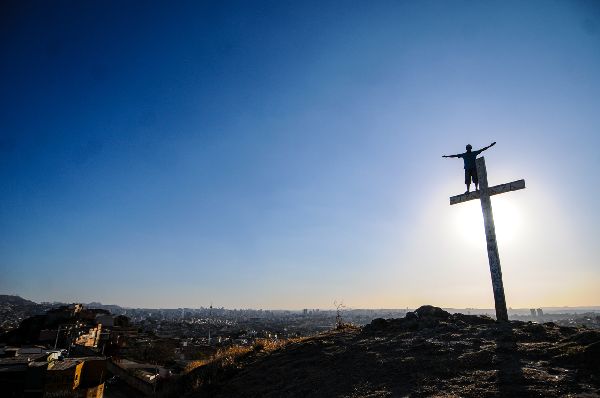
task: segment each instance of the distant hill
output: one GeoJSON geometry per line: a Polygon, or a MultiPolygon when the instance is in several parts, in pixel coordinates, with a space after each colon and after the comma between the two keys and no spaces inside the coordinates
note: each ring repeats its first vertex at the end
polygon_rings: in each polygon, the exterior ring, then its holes
{"type": "Polygon", "coordinates": [[[15,295],[0,295],[0,335],[10,330],[17,328],[22,320],[45,312],[45,307],[34,302],[15,295]]]}
{"type": "Polygon", "coordinates": [[[20,306],[33,306],[38,305],[38,304],[32,301],[28,300],[16,295],[0,295],[0,305],[4,304],[8,304],[20,306]]]}
{"type": "Polygon", "coordinates": [[[99,302],[90,302],[92,303],[85,304],[83,305],[87,308],[104,309],[109,311],[113,314],[122,314],[124,311],[126,309],[118,305],[110,304],[103,304],[99,302]]]}
{"type": "Polygon", "coordinates": [[[400,319],[376,319],[363,328],[349,327],[291,343],[270,352],[259,345],[240,354],[224,353],[218,359],[194,369],[175,383],[175,390],[162,392],[164,397],[356,397],[401,397],[405,396],[518,397],[599,396],[600,390],[600,331],[570,327],[560,327],[552,323],[540,324],[516,321],[501,325],[489,317],[448,313],[437,307],[424,306],[400,319]]]}
{"type": "MultiPolygon", "coordinates": [[[[0,294],[0,305],[7,304],[14,306],[43,306],[47,308],[52,307],[57,307],[61,305],[68,305],[73,303],[51,302],[53,303],[47,302],[41,303],[39,304],[33,301],[25,299],[17,295],[4,295],[0,294]]],[[[123,307],[116,305],[108,304],[110,305],[103,304],[99,302],[92,302],[87,304],[83,303],[84,306],[88,308],[94,308],[119,310],[119,311],[124,309],[123,307]]]]}

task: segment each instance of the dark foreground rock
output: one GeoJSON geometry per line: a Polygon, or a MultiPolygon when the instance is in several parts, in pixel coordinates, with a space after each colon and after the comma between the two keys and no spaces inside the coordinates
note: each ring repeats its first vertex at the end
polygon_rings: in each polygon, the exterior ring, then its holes
{"type": "Polygon", "coordinates": [[[513,321],[507,324],[499,324],[487,317],[448,313],[436,307],[425,306],[401,319],[377,319],[363,328],[348,328],[330,332],[296,343],[267,354],[255,351],[215,371],[199,368],[180,380],[180,389],[175,394],[197,397],[399,397],[405,396],[484,397],[548,397],[571,396],[589,397],[600,396],[600,331],[565,327],[549,323],[543,325],[513,321]]]}

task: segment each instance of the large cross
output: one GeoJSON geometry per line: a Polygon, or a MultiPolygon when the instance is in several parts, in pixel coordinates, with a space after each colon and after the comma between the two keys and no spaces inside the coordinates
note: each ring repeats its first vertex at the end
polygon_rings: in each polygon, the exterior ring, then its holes
{"type": "Polygon", "coordinates": [[[472,192],[450,197],[450,205],[461,203],[475,199],[480,199],[483,214],[489,263],[490,268],[497,320],[503,322],[508,321],[508,316],[502,278],[501,268],[494,223],[490,196],[525,188],[525,182],[523,179],[491,187],[488,187],[487,175],[484,157],[476,159],[477,174],[479,182],[479,190],[472,192]]]}

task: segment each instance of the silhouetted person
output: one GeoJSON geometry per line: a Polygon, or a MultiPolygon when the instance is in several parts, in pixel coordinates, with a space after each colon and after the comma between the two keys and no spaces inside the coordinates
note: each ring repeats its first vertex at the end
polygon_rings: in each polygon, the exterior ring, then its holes
{"type": "Polygon", "coordinates": [[[482,152],[497,144],[494,142],[488,146],[476,151],[472,151],[472,147],[470,144],[466,145],[466,152],[461,154],[451,155],[443,155],[444,158],[463,158],[464,163],[465,179],[465,183],[467,187],[466,193],[470,193],[470,189],[471,179],[475,186],[476,190],[478,190],[478,181],[475,158],[482,152]]]}

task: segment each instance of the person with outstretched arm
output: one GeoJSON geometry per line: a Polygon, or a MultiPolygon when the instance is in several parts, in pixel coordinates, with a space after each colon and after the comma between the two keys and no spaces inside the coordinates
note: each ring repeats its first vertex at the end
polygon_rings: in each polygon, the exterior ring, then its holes
{"type": "Polygon", "coordinates": [[[465,178],[465,182],[467,189],[466,193],[470,193],[470,188],[471,180],[475,185],[475,189],[478,190],[478,180],[475,160],[478,155],[482,152],[488,149],[496,144],[496,142],[490,143],[490,145],[475,151],[472,151],[472,147],[470,144],[466,145],[466,152],[464,153],[453,155],[443,155],[442,158],[463,158],[464,164],[465,178]]]}

